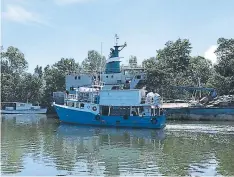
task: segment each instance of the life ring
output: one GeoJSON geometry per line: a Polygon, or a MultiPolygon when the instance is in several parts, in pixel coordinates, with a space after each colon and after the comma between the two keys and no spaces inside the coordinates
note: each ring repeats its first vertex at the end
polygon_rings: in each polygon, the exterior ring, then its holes
{"type": "Polygon", "coordinates": [[[95,111],[97,110],[96,106],[93,106],[92,110],[95,111]]]}
{"type": "Polygon", "coordinates": [[[100,120],[101,118],[101,117],[98,113],[95,117],[96,120],[100,120]]]}
{"type": "Polygon", "coordinates": [[[154,117],[151,118],[151,123],[154,124],[158,123],[157,122],[157,119],[154,117]]]}

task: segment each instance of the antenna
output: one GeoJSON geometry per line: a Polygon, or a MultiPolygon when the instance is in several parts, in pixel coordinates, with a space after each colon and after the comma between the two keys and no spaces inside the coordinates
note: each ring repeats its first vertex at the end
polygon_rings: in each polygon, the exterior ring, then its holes
{"type": "Polygon", "coordinates": [[[100,70],[100,75],[99,73],[100,77],[100,81],[99,81],[101,85],[101,80],[102,66],[102,56],[103,58],[102,53],[102,41],[101,43],[101,57],[100,70]]]}
{"type": "Polygon", "coordinates": [[[101,56],[102,54],[102,41],[101,43],[101,56]]]}
{"type": "Polygon", "coordinates": [[[118,45],[118,40],[119,38],[117,34],[115,34],[115,38],[116,46],[118,45]]]}

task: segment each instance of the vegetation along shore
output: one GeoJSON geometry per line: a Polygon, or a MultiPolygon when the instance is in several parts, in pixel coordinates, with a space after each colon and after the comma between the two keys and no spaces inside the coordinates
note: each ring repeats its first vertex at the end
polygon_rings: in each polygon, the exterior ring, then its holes
{"type": "MultiPolygon", "coordinates": [[[[191,56],[192,45],[188,39],[178,39],[175,41],[168,41],[163,48],[158,50],[156,55],[144,60],[141,64],[137,63],[137,56],[130,56],[129,61],[129,66],[134,67],[137,65],[142,65],[145,67],[147,74],[147,78],[146,82],[147,90],[154,90],[167,99],[175,99],[188,97],[189,96],[171,88],[171,85],[194,86],[198,86],[198,77],[202,86],[207,87],[212,87],[216,89],[219,95],[225,95],[234,94],[234,39],[219,38],[217,41],[217,49],[215,53],[217,57],[217,63],[213,64],[207,59],[202,56],[191,56]]],[[[43,106],[50,107],[52,99],[52,93],[56,91],[65,91],[65,76],[70,73],[82,73],[84,72],[92,74],[99,72],[101,67],[102,69],[105,64],[106,58],[96,51],[92,50],[88,51],[88,56],[80,63],[73,58],[62,58],[57,62],[52,65],[48,65],[44,68],[38,64],[34,70],[34,73],[27,73],[28,63],[23,54],[17,47],[10,46],[1,52],[1,102],[8,102],[17,101],[24,102],[28,101],[35,104],[39,103],[43,106]]]]}

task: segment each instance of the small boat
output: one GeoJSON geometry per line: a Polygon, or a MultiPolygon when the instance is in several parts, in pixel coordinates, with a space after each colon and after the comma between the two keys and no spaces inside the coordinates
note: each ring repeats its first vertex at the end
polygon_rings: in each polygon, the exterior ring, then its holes
{"type": "Polygon", "coordinates": [[[70,123],[89,125],[120,127],[145,128],[160,129],[165,127],[166,117],[163,111],[160,106],[160,95],[151,92],[146,95],[144,95],[145,92],[140,89],[116,90],[103,90],[96,87],[98,86],[94,86],[90,88],[79,87],[81,88],[76,89],[76,94],[68,94],[65,98],[65,105],[53,104],[60,120],[60,121],[70,123]]]}
{"type": "Polygon", "coordinates": [[[14,102],[2,102],[1,105],[1,114],[46,114],[47,110],[47,108],[42,108],[39,106],[34,106],[30,103],[14,102]]]}

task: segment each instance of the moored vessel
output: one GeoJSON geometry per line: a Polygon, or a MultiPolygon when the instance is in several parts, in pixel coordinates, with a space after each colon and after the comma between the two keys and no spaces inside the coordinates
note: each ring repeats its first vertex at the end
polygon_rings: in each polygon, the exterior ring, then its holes
{"type": "Polygon", "coordinates": [[[169,103],[164,103],[162,107],[166,110],[167,117],[168,119],[177,120],[211,120],[218,121],[216,120],[225,121],[234,121],[234,96],[230,95],[217,96],[216,90],[214,88],[196,87],[189,87],[181,86],[179,87],[175,87],[177,88],[187,90],[205,91],[209,91],[208,95],[200,99],[195,100],[195,98],[192,99],[194,100],[169,103]]]}
{"type": "MultiPolygon", "coordinates": [[[[113,49],[111,48],[110,56],[107,61],[105,71],[106,72],[101,75],[108,79],[108,87],[101,79],[102,77],[96,75],[91,85],[86,87],[82,86],[74,87],[73,85],[65,95],[64,104],[58,104],[54,102],[53,104],[60,120],[63,122],[80,124],[104,126],[124,127],[147,128],[161,128],[165,127],[166,121],[166,117],[164,112],[161,108],[161,97],[156,93],[150,92],[146,94],[147,91],[144,88],[140,89],[133,89],[133,86],[137,84],[142,78],[138,78],[134,84],[131,84],[126,76],[121,74],[119,53],[126,45],[126,44],[118,46],[117,42],[113,49]]],[[[81,77],[77,77],[77,85],[79,85],[79,78],[83,85],[81,77]]]]}
{"type": "Polygon", "coordinates": [[[40,106],[33,106],[32,103],[13,102],[2,102],[1,105],[1,114],[46,114],[47,110],[47,108],[43,108],[40,106]]]}
{"type": "Polygon", "coordinates": [[[80,87],[75,94],[68,94],[65,100],[65,105],[53,104],[59,117],[60,121],[70,123],[105,126],[124,127],[147,128],[164,128],[166,121],[166,117],[163,110],[161,108],[160,100],[160,96],[151,92],[146,95],[143,94],[144,91],[139,89],[119,90],[101,90],[94,88],[87,88],[83,92],[80,87]]]}

